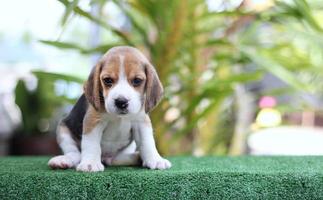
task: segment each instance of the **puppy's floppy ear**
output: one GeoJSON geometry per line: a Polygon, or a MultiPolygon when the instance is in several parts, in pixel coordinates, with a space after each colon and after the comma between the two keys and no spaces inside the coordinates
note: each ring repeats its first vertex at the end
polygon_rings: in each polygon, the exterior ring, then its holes
{"type": "Polygon", "coordinates": [[[145,108],[145,112],[148,113],[159,103],[163,95],[163,87],[161,83],[154,67],[149,63],[145,65],[145,71],[147,79],[146,82],[146,89],[145,108]]]}
{"type": "Polygon", "coordinates": [[[87,81],[85,82],[84,87],[84,93],[86,98],[91,105],[98,111],[103,111],[105,110],[104,103],[104,98],[102,92],[102,86],[100,82],[100,75],[102,68],[101,62],[98,62],[95,67],[93,67],[87,81]]]}

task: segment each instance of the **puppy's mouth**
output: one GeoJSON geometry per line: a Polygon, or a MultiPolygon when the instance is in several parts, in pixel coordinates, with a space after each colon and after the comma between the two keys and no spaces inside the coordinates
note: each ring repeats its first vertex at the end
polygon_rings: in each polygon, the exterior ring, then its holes
{"type": "Polygon", "coordinates": [[[125,115],[129,113],[130,112],[126,109],[122,110],[118,109],[117,112],[118,115],[125,115]]]}
{"type": "Polygon", "coordinates": [[[119,115],[121,116],[129,114],[129,110],[127,109],[121,109],[114,107],[110,108],[107,108],[108,113],[114,114],[115,115],[119,115]]]}

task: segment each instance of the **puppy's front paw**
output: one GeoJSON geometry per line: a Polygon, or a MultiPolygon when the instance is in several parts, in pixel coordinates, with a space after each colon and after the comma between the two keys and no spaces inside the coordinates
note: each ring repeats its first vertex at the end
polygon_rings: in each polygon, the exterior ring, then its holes
{"type": "Polygon", "coordinates": [[[99,161],[81,161],[81,163],[77,166],[76,170],[78,171],[87,172],[95,172],[104,171],[104,165],[99,161]]]}
{"type": "Polygon", "coordinates": [[[49,167],[51,167],[53,169],[66,169],[75,167],[76,163],[72,161],[74,160],[69,157],[65,155],[59,155],[61,156],[57,156],[50,159],[48,163],[49,167]]]}
{"type": "Polygon", "coordinates": [[[170,168],[171,166],[171,164],[168,160],[161,157],[151,157],[153,158],[143,160],[143,166],[148,168],[151,169],[157,169],[161,170],[170,168]]]}

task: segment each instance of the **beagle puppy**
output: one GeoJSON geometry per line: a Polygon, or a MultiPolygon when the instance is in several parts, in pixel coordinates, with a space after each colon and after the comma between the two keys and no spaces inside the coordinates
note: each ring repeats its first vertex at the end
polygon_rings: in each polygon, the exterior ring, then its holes
{"type": "Polygon", "coordinates": [[[84,86],[84,93],[79,99],[67,117],[59,124],[57,134],[58,143],[64,153],[49,160],[48,164],[51,168],[56,169],[76,168],[77,171],[91,172],[104,171],[104,164],[108,166],[133,165],[140,165],[152,169],[166,169],[171,167],[171,163],[167,160],[161,157],[156,148],[153,133],[151,122],[148,114],[160,101],[163,93],[163,87],[154,68],[143,54],[134,47],[120,46],[111,49],[103,56],[93,69],[89,77],[84,86]]]}

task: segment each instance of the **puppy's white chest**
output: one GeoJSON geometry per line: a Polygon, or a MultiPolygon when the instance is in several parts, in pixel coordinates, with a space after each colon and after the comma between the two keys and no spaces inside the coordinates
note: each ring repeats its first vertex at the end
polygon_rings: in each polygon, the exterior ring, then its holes
{"type": "Polygon", "coordinates": [[[105,154],[114,154],[118,152],[120,150],[124,148],[128,145],[129,145],[132,140],[131,129],[131,124],[130,120],[128,120],[120,118],[121,119],[117,119],[109,121],[102,135],[101,143],[102,153],[105,154]]]}

